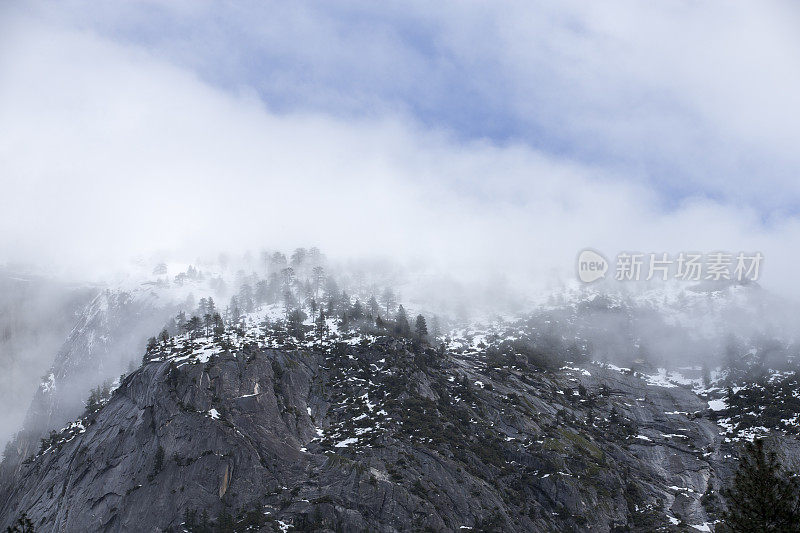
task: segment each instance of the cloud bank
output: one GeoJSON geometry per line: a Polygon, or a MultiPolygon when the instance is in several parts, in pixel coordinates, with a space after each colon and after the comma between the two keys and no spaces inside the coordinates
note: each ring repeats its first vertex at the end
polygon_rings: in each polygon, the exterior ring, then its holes
{"type": "Polygon", "coordinates": [[[112,8],[76,2],[5,10],[0,51],[0,182],[0,259],[50,264],[85,273],[118,267],[132,256],[166,250],[189,257],[203,252],[317,245],[333,256],[380,255],[426,261],[464,275],[493,271],[531,278],[572,271],[576,252],[587,245],[605,251],[760,251],[765,254],[764,284],[792,293],[798,238],[798,126],[786,118],[800,113],[800,55],[794,7],[779,3],[674,3],[652,6],[622,1],[606,5],[509,3],[502,8],[478,3],[376,7],[356,2],[326,8],[307,4],[239,3],[224,9],[213,3],[131,3],[112,8]]]}

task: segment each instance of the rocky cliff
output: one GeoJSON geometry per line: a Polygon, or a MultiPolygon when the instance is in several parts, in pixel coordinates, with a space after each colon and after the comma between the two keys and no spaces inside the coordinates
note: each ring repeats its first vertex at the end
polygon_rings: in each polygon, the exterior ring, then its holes
{"type": "Polygon", "coordinates": [[[53,437],[42,441],[40,450],[16,466],[4,461],[0,499],[0,523],[4,528],[19,512],[27,512],[40,531],[193,531],[206,522],[219,530],[420,531],[644,531],[712,528],[720,478],[727,476],[732,449],[707,402],[690,389],[598,363],[544,367],[534,352],[473,350],[457,353],[395,338],[357,336],[345,341],[275,345],[229,332],[220,338],[174,339],[158,349],[149,362],[126,377],[107,399],[53,437]]]}

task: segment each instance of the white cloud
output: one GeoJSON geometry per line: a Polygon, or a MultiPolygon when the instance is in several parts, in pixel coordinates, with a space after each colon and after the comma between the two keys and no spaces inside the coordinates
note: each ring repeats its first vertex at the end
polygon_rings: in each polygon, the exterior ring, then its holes
{"type": "MultiPolygon", "coordinates": [[[[760,210],[741,201],[739,194],[723,201],[689,199],[674,207],[648,185],[647,169],[584,163],[539,151],[522,142],[465,141],[444,129],[432,128],[388,104],[362,119],[322,112],[317,107],[280,113],[270,110],[255,93],[243,86],[232,91],[206,82],[194,70],[149,48],[117,42],[100,33],[16,13],[4,25],[6,45],[0,52],[0,118],[0,160],[3,195],[0,199],[0,254],[8,259],[41,261],[78,268],[115,266],[132,255],[166,248],[191,255],[206,250],[317,245],[337,255],[382,254],[404,257],[425,257],[467,273],[494,269],[535,276],[554,267],[570,272],[577,250],[588,245],[604,251],[759,250],[765,253],[765,274],[774,287],[789,285],[797,254],[784,245],[800,237],[796,218],[776,217],[765,226],[760,210]]],[[[746,136],[749,126],[774,121],[770,89],[750,101],[736,91],[705,106],[721,83],[738,83],[740,72],[731,66],[720,80],[710,74],[669,81],[669,71],[699,69],[709,58],[683,63],[666,43],[630,56],[616,50],[634,50],[648,29],[635,26],[647,13],[621,19],[602,13],[555,12],[578,26],[570,37],[565,22],[555,34],[547,26],[552,17],[527,27],[521,5],[507,13],[488,12],[474,4],[457,13],[449,27],[441,11],[441,46],[480,61],[503,60],[499,81],[511,84],[512,102],[522,117],[538,110],[525,108],[525,91],[543,77],[524,66],[549,64],[545,52],[555,46],[575,80],[575,93],[546,95],[563,115],[565,129],[577,129],[583,116],[587,136],[607,134],[614,146],[629,146],[644,129],[657,129],[662,116],[646,116],[653,107],[644,99],[629,121],[611,128],[617,99],[630,80],[632,95],[641,99],[643,79],[702,118],[700,124],[714,132],[728,128],[739,144],[767,142],[769,136],[746,136]],[[487,15],[497,33],[484,44],[473,40],[478,16],[487,15]],[[730,118],[724,113],[747,100],[766,110],[730,118]],[[604,79],[605,54],[622,61],[611,79],[604,79]],[[590,99],[590,88],[601,92],[590,99]]],[[[664,134],[664,144],[647,149],[668,156],[686,155],[683,123],[664,134]]],[[[657,42],[667,38],[686,16],[683,11],[655,25],[657,42]]],[[[349,42],[324,56],[335,64],[348,64],[349,42]]],[[[366,64],[379,64],[402,43],[384,44],[366,64]]],[[[402,69],[410,75],[427,69],[408,52],[402,69]]],[[[769,183],[783,194],[794,194],[794,184],[775,181],[769,183]]],[[[738,179],[736,186],[751,192],[757,182],[738,179]]],[[[315,30],[320,22],[310,14],[305,23],[315,30]]],[[[539,104],[550,102],[538,92],[539,104]]]]}

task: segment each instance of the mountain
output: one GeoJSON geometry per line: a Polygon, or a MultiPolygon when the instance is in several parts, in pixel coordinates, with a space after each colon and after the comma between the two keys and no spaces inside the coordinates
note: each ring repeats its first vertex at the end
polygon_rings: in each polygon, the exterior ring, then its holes
{"type": "Polygon", "coordinates": [[[7,445],[0,468],[0,528],[25,512],[40,531],[629,531],[713,531],[725,503],[717,496],[730,477],[740,442],[767,434],[790,462],[800,458],[797,425],[800,409],[797,369],[800,351],[785,322],[793,315],[786,303],[753,285],[713,284],[620,290],[591,286],[563,286],[525,310],[497,312],[468,307],[468,294],[455,305],[457,317],[430,311],[426,299],[411,297],[396,314],[400,290],[381,277],[324,272],[319,254],[294,254],[290,263],[280,254],[263,257],[264,276],[227,267],[210,274],[191,267],[175,276],[134,280],[99,292],[79,316],[32,401],[23,430],[7,445]],[[217,308],[210,296],[231,298],[229,305],[217,308]]]}
{"type": "Polygon", "coordinates": [[[105,289],[96,295],[79,315],[77,321],[57,353],[45,376],[36,391],[28,409],[20,435],[13,441],[14,454],[25,457],[38,445],[39,439],[49,431],[59,427],[78,416],[83,410],[87,393],[90,389],[127,371],[133,362],[138,362],[148,334],[163,325],[176,308],[160,300],[157,294],[150,290],[141,289],[130,291],[105,289]]]}
{"type": "MultiPolygon", "coordinates": [[[[641,372],[589,360],[580,348],[554,345],[542,316],[506,324],[505,329],[450,337],[440,345],[400,337],[377,328],[341,329],[331,320],[314,332],[309,323],[300,334],[290,336],[277,308],[247,314],[214,336],[198,331],[178,335],[152,346],[142,366],[123,378],[116,388],[99,395],[81,418],[43,440],[37,452],[15,466],[7,459],[3,462],[0,513],[3,527],[24,510],[41,531],[202,531],[205,523],[214,531],[594,531],[711,530],[719,509],[718,488],[730,474],[737,436],[717,424],[720,387],[700,388],[701,379],[663,370],[641,372]]],[[[773,435],[791,457],[800,457],[797,441],[778,432],[773,435]]]]}
{"type": "Polygon", "coordinates": [[[0,403],[5,407],[0,416],[0,444],[4,444],[19,429],[32,395],[41,381],[42,373],[52,361],[53,355],[64,341],[82,311],[98,292],[97,287],[55,280],[48,276],[33,275],[25,268],[0,266],[0,362],[4,371],[0,375],[0,403]]]}

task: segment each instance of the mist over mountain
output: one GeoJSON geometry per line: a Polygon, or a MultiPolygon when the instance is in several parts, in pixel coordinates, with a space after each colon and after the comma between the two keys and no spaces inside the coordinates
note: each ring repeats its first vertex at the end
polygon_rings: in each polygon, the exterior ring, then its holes
{"type": "Polygon", "coordinates": [[[13,532],[240,532],[660,531],[675,532],[797,531],[800,523],[800,323],[800,186],[800,128],[800,7],[782,0],[682,2],[362,2],[192,1],[98,2],[38,0],[0,3],[0,447],[0,527],[13,532]]]}
{"type": "Polygon", "coordinates": [[[800,345],[784,318],[792,304],[753,284],[660,284],[621,289],[613,285],[560,284],[524,299],[504,279],[480,288],[437,279],[438,292],[423,275],[386,262],[333,264],[316,248],[299,248],[288,254],[266,251],[235,257],[223,254],[201,266],[145,262],[112,287],[94,287],[30,400],[23,426],[7,444],[0,469],[2,510],[8,524],[22,509],[43,530],[200,530],[345,529],[412,530],[419,509],[430,509],[426,527],[445,530],[509,528],[513,530],[614,529],[646,530],[683,524],[710,527],[721,517],[720,491],[731,475],[736,443],[759,436],[770,436],[794,461],[797,429],[796,375],[800,345]],[[155,505],[165,490],[175,495],[177,505],[155,505]],[[442,426],[462,436],[442,439],[442,426]],[[436,494],[446,494],[452,503],[444,506],[436,494]],[[625,497],[611,499],[609,485],[625,497]],[[637,475],[616,476],[635,467],[637,475]]]}
{"type": "Polygon", "coordinates": [[[12,434],[18,431],[32,394],[41,381],[44,370],[50,365],[53,357],[89,301],[99,289],[86,285],[65,283],[43,277],[35,276],[23,269],[15,270],[4,267],[0,272],[0,353],[3,368],[0,398],[5,408],[0,416],[0,439],[5,443],[12,434]]]}

